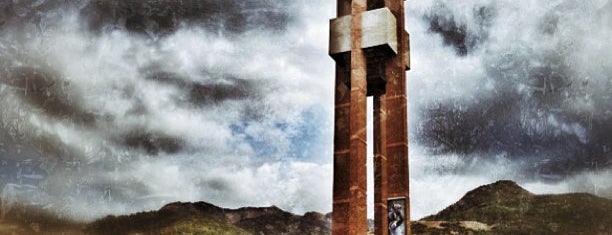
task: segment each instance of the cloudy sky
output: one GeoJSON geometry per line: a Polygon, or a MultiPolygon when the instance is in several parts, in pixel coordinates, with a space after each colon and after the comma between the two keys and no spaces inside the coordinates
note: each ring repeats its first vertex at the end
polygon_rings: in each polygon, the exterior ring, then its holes
{"type": "MultiPolygon", "coordinates": [[[[308,211],[330,212],[331,208],[334,62],[327,54],[329,19],[335,15],[335,1],[323,0],[270,1],[128,1],[76,0],[68,1],[16,0],[0,2],[0,193],[3,213],[19,203],[40,205],[68,217],[89,220],[108,214],[120,214],[156,209],[171,201],[207,201],[223,207],[262,206],[275,205],[298,214],[308,211]]],[[[503,0],[437,1],[406,1],[406,27],[411,34],[412,70],[408,72],[412,219],[437,212],[476,186],[508,178],[539,194],[585,191],[612,199],[612,144],[612,52],[609,40],[612,30],[612,3],[606,0],[568,1],[503,0]]]]}

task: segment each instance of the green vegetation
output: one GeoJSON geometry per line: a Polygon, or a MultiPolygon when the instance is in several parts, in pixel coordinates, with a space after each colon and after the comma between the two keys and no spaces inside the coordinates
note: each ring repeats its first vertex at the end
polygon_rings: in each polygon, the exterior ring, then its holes
{"type": "Polygon", "coordinates": [[[179,234],[202,235],[249,235],[252,234],[238,227],[232,226],[220,221],[213,220],[199,219],[195,219],[197,220],[183,221],[178,222],[167,228],[164,228],[160,230],[159,234],[166,234],[170,235],[179,234]]]}

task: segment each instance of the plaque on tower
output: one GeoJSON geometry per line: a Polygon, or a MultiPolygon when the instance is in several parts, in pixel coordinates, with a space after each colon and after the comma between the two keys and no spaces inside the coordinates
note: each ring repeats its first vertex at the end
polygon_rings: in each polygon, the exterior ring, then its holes
{"type": "Polygon", "coordinates": [[[405,214],[406,206],[406,202],[405,198],[394,198],[388,200],[388,223],[389,235],[406,235],[406,223],[407,223],[405,214]]]}

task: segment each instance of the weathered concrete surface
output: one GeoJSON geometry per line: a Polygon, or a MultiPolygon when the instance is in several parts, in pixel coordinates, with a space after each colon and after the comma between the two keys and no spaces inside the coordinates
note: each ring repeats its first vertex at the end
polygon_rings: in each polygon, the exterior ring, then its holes
{"type": "MultiPolygon", "coordinates": [[[[398,43],[396,30],[397,26],[397,22],[395,17],[388,8],[382,8],[364,12],[359,16],[363,19],[360,27],[363,33],[361,35],[361,49],[377,47],[383,47],[394,54],[398,54],[398,43]]],[[[330,37],[329,54],[334,58],[339,58],[338,55],[343,53],[347,53],[351,51],[351,38],[352,32],[351,21],[351,15],[346,15],[330,20],[330,37]]]]}

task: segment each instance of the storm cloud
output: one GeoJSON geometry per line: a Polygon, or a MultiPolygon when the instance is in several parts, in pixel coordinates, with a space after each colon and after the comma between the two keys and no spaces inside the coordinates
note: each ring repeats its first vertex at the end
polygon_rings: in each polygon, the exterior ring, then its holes
{"type": "Polygon", "coordinates": [[[455,50],[457,56],[446,57],[441,65],[451,71],[440,84],[458,92],[450,96],[436,96],[441,89],[425,90],[418,89],[419,85],[412,86],[416,93],[423,94],[427,99],[417,99],[412,110],[422,117],[417,119],[419,123],[413,123],[414,136],[417,142],[429,147],[433,151],[443,153],[453,152],[469,156],[482,156],[483,152],[493,155],[503,153],[518,159],[534,157],[531,161],[545,160],[562,165],[571,161],[567,169],[555,169],[554,174],[568,175],[590,168],[593,162],[599,162],[599,167],[609,167],[610,152],[606,149],[612,142],[609,134],[603,134],[610,129],[610,70],[609,66],[584,56],[588,53],[599,54],[604,62],[612,55],[606,52],[600,52],[601,46],[597,38],[602,41],[609,35],[608,28],[605,24],[610,17],[607,13],[612,6],[608,3],[577,7],[573,2],[563,1],[544,4],[527,3],[515,4],[503,2],[488,3],[476,1],[472,4],[447,2],[442,1],[421,10],[426,17],[420,22],[434,38],[439,35],[443,44],[455,50]],[[583,17],[576,15],[579,11],[591,12],[583,17]],[[472,67],[463,68],[465,62],[472,67]]]}

